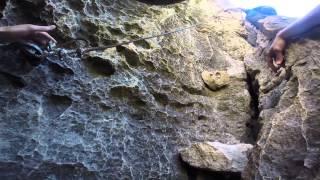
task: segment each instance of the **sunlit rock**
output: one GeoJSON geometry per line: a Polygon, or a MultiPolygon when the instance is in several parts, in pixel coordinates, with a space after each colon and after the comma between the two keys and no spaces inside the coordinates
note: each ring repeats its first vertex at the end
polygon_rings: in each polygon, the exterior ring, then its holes
{"type": "Polygon", "coordinates": [[[201,75],[202,79],[207,86],[212,90],[214,91],[222,88],[226,86],[230,83],[230,79],[229,74],[225,71],[215,71],[211,72],[207,71],[205,71],[201,73],[201,75]]]}
{"type": "Polygon", "coordinates": [[[232,144],[234,145],[223,144],[219,142],[207,142],[205,143],[200,143],[194,144],[190,147],[181,151],[180,153],[182,160],[191,166],[196,168],[209,170],[215,172],[242,172],[247,164],[248,161],[247,156],[253,146],[249,144],[232,144]]]}

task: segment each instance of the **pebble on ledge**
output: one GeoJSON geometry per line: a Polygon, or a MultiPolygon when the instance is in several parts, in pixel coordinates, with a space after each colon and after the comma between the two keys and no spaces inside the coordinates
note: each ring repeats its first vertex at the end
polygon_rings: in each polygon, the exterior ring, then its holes
{"type": "Polygon", "coordinates": [[[207,71],[203,71],[201,75],[204,82],[211,90],[216,91],[226,86],[230,83],[230,78],[229,74],[225,71],[213,71],[211,72],[207,71]]]}

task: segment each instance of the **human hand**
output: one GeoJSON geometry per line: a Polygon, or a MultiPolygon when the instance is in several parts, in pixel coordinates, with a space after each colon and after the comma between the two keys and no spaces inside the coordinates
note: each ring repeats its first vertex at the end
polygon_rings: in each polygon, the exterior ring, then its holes
{"type": "Polygon", "coordinates": [[[53,30],[57,27],[53,25],[49,26],[40,26],[28,24],[24,24],[22,25],[10,26],[4,27],[0,27],[0,41],[11,42],[24,41],[33,42],[42,45],[46,46],[51,41],[55,42],[56,44],[56,41],[48,32],[53,30]]]}
{"type": "Polygon", "coordinates": [[[272,44],[268,53],[268,64],[270,68],[274,71],[277,71],[284,62],[284,53],[286,46],[286,40],[279,35],[277,35],[272,44]]]}

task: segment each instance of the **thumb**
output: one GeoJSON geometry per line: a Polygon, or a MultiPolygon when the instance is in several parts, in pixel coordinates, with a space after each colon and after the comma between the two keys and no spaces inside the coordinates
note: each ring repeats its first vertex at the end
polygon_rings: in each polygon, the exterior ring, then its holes
{"type": "Polygon", "coordinates": [[[32,29],[36,31],[42,31],[46,32],[54,30],[56,27],[55,25],[45,26],[32,25],[32,29]]]}
{"type": "Polygon", "coordinates": [[[273,58],[271,54],[267,56],[267,63],[270,69],[271,68],[275,73],[277,69],[274,65],[273,62],[273,58]]]}

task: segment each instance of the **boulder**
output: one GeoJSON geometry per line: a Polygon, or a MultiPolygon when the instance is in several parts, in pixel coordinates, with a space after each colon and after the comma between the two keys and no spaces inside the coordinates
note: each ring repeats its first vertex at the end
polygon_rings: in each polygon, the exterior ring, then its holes
{"type": "Polygon", "coordinates": [[[190,147],[181,151],[180,150],[180,155],[183,161],[195,168],[204,169],[215,172],[236,172],[241,173],[244,169],[248,162],[247,155],[253,147],[251,144],[235,144],[231,145],[225,144],[218,142],[208,142],[204,143],[198,143],[194,144],[190,147]]]}

